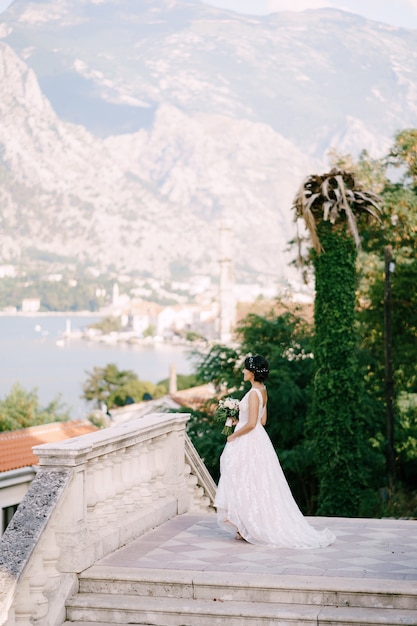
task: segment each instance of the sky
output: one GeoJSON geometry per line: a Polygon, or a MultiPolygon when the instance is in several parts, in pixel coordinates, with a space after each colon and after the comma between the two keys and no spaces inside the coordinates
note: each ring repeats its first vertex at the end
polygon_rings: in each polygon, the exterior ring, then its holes
{"type": "MultiPolygon", "coordinates": [[[[296,11],[327,7],[332,7],[358,14],[372,20],[379,21],[394,26],[417,29],[417,0],[199,0],[205,3],[218,7],[233,10],[244,14],[263,15],[277,11],[296,11]]],[[[12,0],[0,0],[0,12],[10,4],[12,0]]]]}

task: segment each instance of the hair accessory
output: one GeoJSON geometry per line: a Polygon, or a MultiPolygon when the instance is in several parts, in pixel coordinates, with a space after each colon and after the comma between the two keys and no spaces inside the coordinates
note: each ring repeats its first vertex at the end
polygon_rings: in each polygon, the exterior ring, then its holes
{"type": "Polygon", "coordinates": [[[254,357],[249,355],[248,360],[248,367],[249,371],[251,371],[257,374],[264,374],[269,372],[269,369],[266,367],[261,367],[257,366],[254,362],[254,357]]]}

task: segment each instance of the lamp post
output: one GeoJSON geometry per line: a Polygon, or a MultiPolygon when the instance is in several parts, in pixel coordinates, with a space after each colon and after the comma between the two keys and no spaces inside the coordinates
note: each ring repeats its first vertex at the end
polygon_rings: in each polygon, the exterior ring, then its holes
{"type": "Polygon", "coordinates": [[[392,302],[391,295],[392,277],[395,267],[392,254],[392,246],[388,244],[385,248],[385,278],[384,301],[384,342],[385,364],[385,388],[386,410],[386,433],[387,437],[386,454],[389,484],[390,488],[394,485],[395,477],[394,433],[394,387],[392,357],[392,302]]]}

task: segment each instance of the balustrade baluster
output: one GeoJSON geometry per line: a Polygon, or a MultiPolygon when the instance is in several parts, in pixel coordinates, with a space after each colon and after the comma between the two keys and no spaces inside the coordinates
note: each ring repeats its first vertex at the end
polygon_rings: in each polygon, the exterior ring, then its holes
{"type": "Polygon", "coordinates": [[[152,473],[150,465],[150,442],[141,442],[140,448],[137,450],[138,470],[138,483],[136,486],[135,491],[138,495],[139,501],[141,506],[142,506],[152,503],[152,493],[150,485],[150,482],[152,478],[152,473]]]}
{"type": "Polygon", "coordinates": [[[111,457],[113,465],[112,470],[112,477],[114,485],[114,490],[115,494],[113,499],[114,503],[114,507],[118,518],[123,517],[125,505],[124,498],[123,500],[125,485],[124,487],[122,470],[124,457],[126,453],[126,448],[120,449],[115,453],[111,457]]]}
{"type": "Polygon", "coordinates": [[[115,454],[107,454],[105,457],[103,462],[104,466],[104,476],[106,492],[105,508],[107,523],[115,522],[117,518],[117,511],[115,507],[115,499],[117,492],[116,480],[114,475],[115,465],[114,466],[115,458],[115,454]]]}
{"type": "Polygon", "coordinates": [[[99,492],[97,488],[97,479],[98,463],[97,459],[91,459],[87,464],[85,476],[86,484],[86,496],[87,518],[87,525],[90,530],[94,530],[97,526],[97,512],[96,507],[100,499],[99,492]]]}
{"type": "Polygon", "coordinates": [[[16,626],[33,626],[31,618],[33,610],[35,609],[35,600],[33,596],[31,596],[29,580],[26,578],[20,581],[19,588],[16,595],[14,612],[15,614],[14,619],[16,626]]]}
{"type": "Polygon", "coordinates": [[[106,500],[107,492],[105,482],[106,478],[105,473],[105,464],[104,466],[105,455],[104,455],[96,459],[95,470],[93,476],[94,488],[97,500],[94,510],[96,524],[100,527],[107,525],[106,512],[106,500]]]}
{"type": "Polygon", "coordinates": [[[54,524],[42,548],[42,556],[45,573],[47,578],[46,591],[50,591],[54,589],[58,581],[59,581],[60,573],[57,568],[57,566],[60,554],[60,549],[56,541],[56,527],[54,524]]]}
{"type": "Polygon", "coordinates": [[[122,482],[124,487],[123,498],[124,505],[127,512],[130,512],[134,510],[136,506],[136,501],[134,495],[134,490],[136,485],[139,468],[138,457],[138,450],[137,446],[130,446],[125,449],[123,457],[122,470],[122,482]]]}
{"type": "Polygon", "coordinates": [[[46,591],[47,575],[40,562],[38,567],[34,569],[35,571],[29,582],[31,598],[32,598],[34,604],[34,608],[32,612],[32,619],[42,624],[43,618],[48,614],[48,600],[44,593],[46,591]]]}
{"type": "Polygon", "coordinates": [[[154,453],[155,475],[155,484],[159,497],[162,498],[167,495],[167,487],[165,479],[167,471],[166,447],[167,443],[167,434],[162,434],[159,438],[154,440],[154,453]]]}

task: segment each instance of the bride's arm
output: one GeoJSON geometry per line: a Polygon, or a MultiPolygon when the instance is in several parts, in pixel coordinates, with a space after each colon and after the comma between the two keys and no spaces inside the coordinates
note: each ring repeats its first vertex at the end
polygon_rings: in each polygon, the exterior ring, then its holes
{"type": "Polygon", "coordinates": [[[249,415],[247,423],[240,429],[231,434],[227,439],[227,442],[230,442],[242,435],[246,434],[255,428],[257,423],[257,419],[259,407],[259,399],[257,393],[249,393],[249,399],[248,397],[249,405],[249,415]]]}

